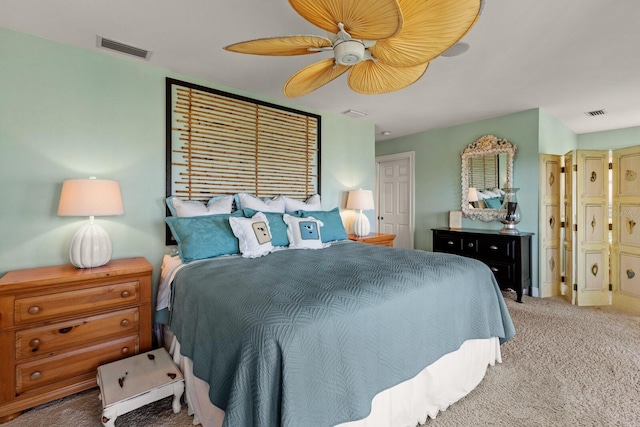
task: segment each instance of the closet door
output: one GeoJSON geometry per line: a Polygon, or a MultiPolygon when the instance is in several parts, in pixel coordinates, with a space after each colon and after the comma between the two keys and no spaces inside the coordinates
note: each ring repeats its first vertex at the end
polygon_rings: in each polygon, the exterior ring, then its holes
{"type": "Polygon", "coordinates": [[[576,260],[575,276],[577,287],[576,304],[581,306],[602,305],[609,305],[609,240],[608,199],[609,177],[609,152],[605,151],[577,150],[577,157],[575,222],[577,227],[574,247],[576,260]]]}
{"type": "Polygon", "coordinates": [[[560,155],[541,154],[540,159],[540,201],[539,248],[540,269],[539,273],[541,297],[561,295],[561,272],[562,268],[561,255],[561,219],[560,215],[561,175],[562,160],[560,155]]]}
{"type": "Polygon", "coordinates": [[[612,182],[613,194],[612,217],[613,238],[612,253],[612,269],[613,305],[640,313],[640,229],[638,225],[640,218],[640,146],[613,151],[613,177],[612,182]]]}
{"type": "Polygon", "coordinates": [[[569,152],[564,155],[564,194],[563,198],[564,226],[563,258],[564,266],[564,284],[562,287],[562,293],[568,301],[575,304],[574,291],[575,263],[573,247],[575,237],[574,226],[574,202],[573,195],[575,191],[574,186],[575,178],[575,174],[573,161],[574,157],[574,152],[569,152]]]}

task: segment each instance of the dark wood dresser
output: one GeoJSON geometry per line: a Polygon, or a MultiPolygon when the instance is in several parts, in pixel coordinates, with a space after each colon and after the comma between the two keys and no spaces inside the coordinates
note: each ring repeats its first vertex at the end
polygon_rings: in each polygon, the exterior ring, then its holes
{"type": "Polygon", "coordinates": [[[517,301],[522,303],[522,295],[531,285],[531,238],[534,233],[522,232],[518,235],[501,234],[497,231],[487,230],[437,228],[433,230],[433,251],[450,253],[477,259],[487,264],[492,271],[501,289],[511,288],[517,292],[517,301]]]}

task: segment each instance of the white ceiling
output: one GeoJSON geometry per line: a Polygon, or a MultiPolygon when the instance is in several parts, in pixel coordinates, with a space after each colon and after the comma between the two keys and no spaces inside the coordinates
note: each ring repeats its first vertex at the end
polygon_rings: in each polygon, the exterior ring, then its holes
{"type": "MultiPolygon", "coordinates": [[[[382,95],[360,95],[348,89],[345,75],[312,93],[292,100],[299,105],[334,114],[353,109],[369,113],[364,119],[376,124],[377,141],[540,107],[578,134],[640,125],[640,0],[486,0],[482,16],[464,40],[471,48],[462,56],[436,58],[420,81],[400,91],[382,95]],[[605,108],[607,115],[591,117],[584,112],[605,108]],[[391,137],[380,136],[381,131],[391,131],[391,137]]],[[[297,15],[286,0],[1,0],[0,5],[0,26],[112,55],[125,56],[96,47],[96,35],[152,51],[150,65],[284,100],[282,86],[292,73],[309,64],[331,56],[330,52],[294,57],[268,57],[236,54],[222,50],[223,46],[250,39],[293,34],[327,35],[297,15]]]]}

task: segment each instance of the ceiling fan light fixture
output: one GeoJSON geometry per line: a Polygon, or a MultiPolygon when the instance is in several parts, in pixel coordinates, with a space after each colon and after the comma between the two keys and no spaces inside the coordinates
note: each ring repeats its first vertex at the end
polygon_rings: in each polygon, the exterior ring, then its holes
{"type": "MultiPolygon", "coordinates": [[[[400,90],[416,82],[426,71],[430,61],[438,56],[462,39],[478,19],[485,0],[288,0],[294,10],[310,23],[328,32],[329,37],[305,36],[276,37],[237,43],[224,48],[232,52],[262,55],[303,55],[331,49],[335,56],[307,66],[292,75],[284,85],[283,92],[287,97],[303,96],[325,85],[348,71],[347,84],[356,93],[374,95],[400,90]]],[[[466,45],[462,44],[456,48],[466,49],[466,45]]]]}
{"type": "Polygon", "coordinates": [[[346,40],[338,41],[334,46],[334,53],[337,63],[348,66],[357,64],[359,62],[365,57],[365,48],[364,43],[358,40],[350,39],[352,40],[346,40]]]}

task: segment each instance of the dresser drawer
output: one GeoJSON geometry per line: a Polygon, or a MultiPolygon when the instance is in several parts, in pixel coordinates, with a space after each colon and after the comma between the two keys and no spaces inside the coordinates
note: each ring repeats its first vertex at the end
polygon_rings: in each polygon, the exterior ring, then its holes
{"type": "Polygon", "coordinates": [[[84,313],[90,310],[104,309],[140,301],[140,289],[139,281],[130,281],[89,288],[32,297],[15,299],[15,323],[18,325],[58,317],[84,313]]]}
{"type": "Polygon", "coordinates": [[[510,284],[513,280],[515,275],[516,263],[508,263],[490,260],[482,260],[482,261],[489,266],[495,277],[498,283],[502,286],[510,284]]]}
{"type": "Polygon", "coordinates": [[[483,239],[478,242],[478,249],[479,255],[486,258],[502,260],[507,259],[514,259],[515,255],[515,249],[516,241],[509,239],[483,239]]]}
{"type": "Polygon", "coordinates": [[[446,252],[451,253],[458,254],[462,253],[463,237],[461,236],[437,235],[435,236],[434,247],[435,251],[446,252]]]}
{"type": "Polygon", "coordinates": [[[109,336],[137,334],[139,326],[139,309],[135,308],[101,315],[82,318],[74,320],[16,332],[16,359],[19,360],[43,354],[59,352],[75,346],[92,342],[109,336]]]}
{"type": "Polygon", "coordinates": [[[479,243],[478,239],[469,236],[465,236],[462,240],[462,254],[471,257],[476,257],[478,252],[478,247],[479,243]]]}
{"type": "Polygon", "coordinates": [[[48,358],[42,359],[32,362],[23,363],[16,366],[16,393],[19,394],[84,374],[95,374],[99,365],[139,353],[139,341],[137,336],[128,337],[100,344],[48,358]]]}

